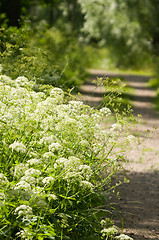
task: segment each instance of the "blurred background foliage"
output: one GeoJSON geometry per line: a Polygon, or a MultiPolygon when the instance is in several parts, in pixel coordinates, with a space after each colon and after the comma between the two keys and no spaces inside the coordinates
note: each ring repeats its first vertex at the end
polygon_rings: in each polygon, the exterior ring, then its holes
{"type": "Polygon", "coordinates": [[[128,0],[124,1],[120,0],[13,0],[1,0],[0,5],[0,24],[1,22],[0,37],[1,63],[3,67],[3,73],[15,78],[20,75],[23,75],[30,79],[35,78],[35,81],[45,84],[49,84],[67,89],[73,88],[77,90],[82,82],[87,79],[86,69],[91,67],[111,70],[115,68],[124,69],[142,70],[149,72],[153,71],[154,75],[152,83],[154,87],[158,88],[159,84],[159,17],[158,13],[159,5],[159,0],[128,0]]]}

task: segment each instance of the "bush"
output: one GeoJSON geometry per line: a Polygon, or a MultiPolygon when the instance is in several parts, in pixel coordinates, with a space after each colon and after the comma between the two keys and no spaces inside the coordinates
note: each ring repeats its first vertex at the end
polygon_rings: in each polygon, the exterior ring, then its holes
{"type": "Polygon", "coordinates": [[[120,169],[124,159],[118,147],[122,145],[124,150],[128,142],[127,136],[122,134],[123,122],[118,122],[108,129],[102,129],[100,125],[104,118],[108,119],[111,113],[109,109],[105,107],[99,110],[96,110],[78,101],[74,101],[69,95],[59,88],[50,88],[45,92],[33,92],[34,82],[30,81],[24,77],[18,77],[15,81],[4,75],[0,75],[0,124],[1,128],[0,133],[0,197],[1,201],[0,208],[0,238],[5,240],[14,239],[72,239],[76,240],[93,239],[101,239],[101,232],[102,228],[100,221],[106,216],[110,216],[109,201],[109,193],[115,188],[110,186],[112,176],[120,169]]]}
{"type": "Polygon", "coordinates": [[[73,88],[73,89],[77,90],[82,82],[86,77],[86,70],[85,72],[86,62],[85,52],[82,45],[73,37],[55,28],[48,29],[46,23],[42,21],[35,27],[31,27],[29,22],[25,22],[20,28],[14,27],[2,28],[0,33],[1,49],[1,62],[0,62],[3,66],[3,73],[9,76],[13,79],[17,78],[19,75],[24,76],[30,80],[35,79],[36,83],[44,84],[48,84],[53,86],[60,87],[65,90],[73,88]]]}

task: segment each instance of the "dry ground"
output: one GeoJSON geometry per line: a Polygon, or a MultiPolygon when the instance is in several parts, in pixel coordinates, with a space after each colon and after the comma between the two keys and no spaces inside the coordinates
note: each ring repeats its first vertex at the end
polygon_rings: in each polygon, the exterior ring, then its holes
{"type": "MultiPolygon", "coordinates": [[[[159,240],[159,128],[159,118],[153,107],[152,100],[155,94],[153,90],[147,87],[147,82],[150,77],[144,76],[115,74],[104,71],[91,70],[92,79],[96,79],[97,76],[118,76],[124,77],[127,81],[129,86],[133,87],[135,89],[134,96],[133,107],[135,115],[140,114],[142,115],[141,119],[141,123],[134,128],[131,129],[134,134],[140,137],[143,142],[139,147],[128,153],[129,162],[125,166],[130,183],[122,184],[119,189],[120,193],[120,199],[117,208],[123,214],[124,224],[123,232],[126,233],[135,240],[159,240]],[[145,135],[148,128],[150,132],[149,136],[145,135]]],[[[102,100],[103,88],[97,88],[89,82],[81,87],[81,92],[85,101],[92,106],[98,106],[102,100]]],[[[116,220],[116,224],[122,229],[121,221],[116,220]]],[[[117,218],[119,220],[119,214],[117,218]]]]}

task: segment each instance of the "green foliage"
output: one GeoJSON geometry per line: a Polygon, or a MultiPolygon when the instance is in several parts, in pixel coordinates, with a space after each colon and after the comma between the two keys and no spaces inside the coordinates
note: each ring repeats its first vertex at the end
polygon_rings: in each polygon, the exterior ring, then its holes
{"type": "Polygon", "coordinates": [[[21,28],[11,27],[7,29],[1,29],[1,63],[3,67],[3,73],[13,78],[17,78],[19,75],[27,77],[30,80],[34,78],[36,83],[44,84],[48,84],[54,86],[62,87],[64,89],[73,88],[77,90],[81,83],[82,83],[81,79],[84,80],[86,76],[85,68],[86,62],[84,57],[85,53],[82,47],[73,37],[69,37],[64,33],[55,28],[47,29],[47,25],[43,22],[35,29],[31,28],[30,23],[26,22],[21,28]]]}
{"type": "Polygon", "coordinates": [[[112,77],[111,78],[107,77],[102,77],[100,78],[96,78],[98,79],[93,82],[98,86],[101,86],[105,88],[105,93],[103,99],[103,105],[105,105],[116,115],[121,115],[126,117],[130,120],[134,121],[134,117],[132,113],[130,97],[129,94],[132,94],[133,90],[129,87],[127,86],[125,81],[118,78],[112,77]]]}
{"type": "Polygon", "coordinates": [[[73,36],[66,32],[62,32],[58,29],[54,27],[50,29],[44,29],[44,31],[39,31],[39,26],[36,32],[36,33],[32,42],[33,46],[36,45],[41,48],[43,48],[45,52],[49,55],[51,59],[56,59],[57,63],[60,67],[62,70],[62,79],[64,83],[70,87],[74,86],[75,87],[81,84],[86,78],[86,69],[85,69],[88,61],[87,58],[87,54],[83,45],[76,40],[73,36]]]}
{"type": "MultiPolygon", "coordinates": [[[[102,228],[100,222],[104,215],[110,217],[109,202],[110,194],[112,190],[111,181],[111,177],[120,170],[124,158],[121,152],[126,150],[128,143],[132,138],[125,131],[125,122],[120,121],[106,129],[101,129],[101,123],[105,118],[108,119],[111,113],[109,109],[105,107],[99,110],[96,110],[78,101],[73,101],[69,95],[59,88],[49,88],[46,93],[42,92],[35,92],[33,89],[35,83],[24,77],[18,77],[15,81],[4,75],[0,75],[0,80],[0,141],[0,197],[1,201],[0,208],[0,238],[8,240],[11,239],[23,239],[27,240],[42,239],[58,239],[62,240],[69,239],[82,240],[93,239],[101,239],[101,234],[102,228]],[[123,149],[119,151],[121,145],[123,149]]],[[[108,218],[106,222],[108,230],[111,226],[111,222],[108,218]]],[[[115,232],[111,233],[111,238],[115,232]]]]}
{"type": "MultiPolygon", "coordinates": [[[[14,2],[20,7],[16,22],[20,19],[20,14],[28,17],[31,19],[32,25],[34,24],[39,25],[40,21],[46,20],[50,29],[53,27],[59,29],[62,33],[65,32],[68,34],[76,36],[76,43],[80,37],[85,43],[94,42],[102,46],[106,46],[109,50],[114,63],[119,67],[123,67],[128,68],[128,67],[141,69],[152,65],[153,60],[151,55],[156,55],[159,49],[158,42],[159,37],[158,30],[159,19],[158,14],[158,1],[144,0],[135,1],[129,0],[125,2],[121,0],[91,0],[91,2],[84,0],[74,0],[70,1],[66,0],[61,1],[57,0],[52,1],[48,0],[26,1],[21,0],[14,2]]],[[[12,15],[7,15],[11,8],[11,2],[6,5],[6,0],[2,0],[2,19],[4,19],[4,15],[8,17],[10,22],[12,15]]],[[[67,40],[70,41],[69,37],[67,40]]]]}
{"type": "Polygon", "coordinates": [[[144,2],[144,6],[139,4],[133,3],[133,1],[128,1],[126,2],[113,0],[113,1],[106,0],[100,1],[93,0],[91,1],[94,7],[92,9],[90,2],[83,0],[79,0],[83,11],[85,14],[85,21],[83,31],[87,33],[89,37],[101,42],[101,44],[107,46],[111,52],[114,61],[118,67],[134,67],[141,68],[144,64],[148,65],[152,62],[151,55],[151,36],[149,32],[150,29],[145,24],[143,19],[147,18],[151,12],[150,8],[144,12],[143,9],[147,8],[151,5],[149,1],[144,2]],[[143,24],[145,28],[143,29],[143,24]]]}
{"type": "Polygon", "coordinates": [[[93,43],[86,45],[85,49],[88,63],[88,68],[93,69],[99,69],[112,71],[112,70],[116,69],[116,66],[114,62],[112,61],[111,56],[111,55],[108,48],[104,47],[100,47],[100,44],[91,44],[93,43]]]}

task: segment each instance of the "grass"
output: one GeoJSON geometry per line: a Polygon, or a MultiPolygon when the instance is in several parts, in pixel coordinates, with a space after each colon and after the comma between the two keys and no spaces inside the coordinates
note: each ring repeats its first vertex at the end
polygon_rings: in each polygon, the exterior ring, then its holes
{"type": "Polygon", "coordinates": [[[153,74],[153,70],[152,66],[148,65],[149,66],[142,66],[140,67],[142,68],[138,69],[130,67],[129,69],[121,68],[117,68],[114,63],[111,57],[109,50],[106,48],[95,49],[90,47],[87,51],[91,52],[91,63],[89,68],[94,69],[102,70],[111,72],[116,73],[125,74],[147,76],[152,76],[153,74]],[[93,58],[93,62],[92,60],[93,58]]]}

